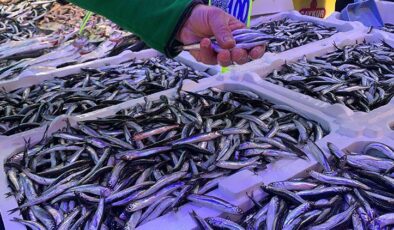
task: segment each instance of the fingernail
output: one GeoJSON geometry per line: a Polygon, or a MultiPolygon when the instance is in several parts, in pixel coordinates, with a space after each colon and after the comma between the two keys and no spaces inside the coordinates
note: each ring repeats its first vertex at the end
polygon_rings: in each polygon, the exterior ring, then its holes
{"type": "Polygon", "coordinates": [[[224,36],[223,39],[224,42],[231,42],[233,39],[232,40],[231,36],[224,36]]]}

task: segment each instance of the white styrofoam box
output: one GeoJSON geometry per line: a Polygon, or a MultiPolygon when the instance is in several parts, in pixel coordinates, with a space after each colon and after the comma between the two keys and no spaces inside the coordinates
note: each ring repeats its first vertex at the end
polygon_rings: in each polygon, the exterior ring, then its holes
{"type": "MultiPolygon", "coordinates": [[[[284,104],[296,108],[299,113],[310,119],[319,121],[323,126],[325,128],[332,131],[337,129],[335,118],[329,116],[318,109],[316,110],[312,106],[314,105],[306,101],[299,101],[287,96],[272,94],[271,89],[262,84],[260,76],[254,73],[241,73],[231,72],[230,74],[218,75],[205,79],[200,80],[199,83],[191,81],[185,81],[181,90],[196,92],[212,87],[225,89],[228,90],[245,89],[253,91],[269,101],[276,104],[284,104]]],[[[105,108],[84,114],[75,116],[76,121],[93,120],[99,118],[107,117],[125,109],[132,107],[137,104],[145,104],[145,98],[141,98],[132,100],[105,108]]],[[[169,90],[160,92],[146,97],[150,101],[159,99],[161,95],[175,96],[176,91],[174,88],[169,90]]]]}
{"type": "Polygon", "coordinates": [[[73,65],[45,72],[38,73],[30,75],[31,76],[18,77],[8,80],[0,81],[0,86],[3,90],[8,92],[19,88],[32,86],[40,83],[44,81],[52,79],[56,77],[64,77],[70,75],[79,73],[83,68],[96,68],[110,65],[119,64],[123,62],[137,58],[143,59],[153,57],[160,55],[160,53],[154,50],[151,49],[138,52],[125,51],[118,55],[113,57],[105,58],[92,61],[75,65],[73,65]]]}
{"type": "MultiPolygon", "coordinates": [[[[3,91],[8,92],[20,88],[24,87],[28,87],[39,84],[47,80],[53,79],[57,77],[66,77],[70,75],[79,73],[81,69],[88,68],[96,68],[105,66],[118,64],[134,59],[146,59],[163,55],[157,51],[153,49],[143,50],[144,51],[136,52],[126,51],[116,56],[93,61],[75,65],[62,68],[53,71],[45,72],[34,75],[28,76],[21,78],[17,78],[6,81],[0,82],[0,87],[3,91]]],[[[211,75],[218,74],[219,70],[206,65],[195,62],[192,60],[185,58],[185,54],[181,54],[181,55],[174,59],[189,66],[195,70],[202,72],[206,72],[211,75]]],[[[0,140],[2,140],[5,136],[0,135],[0,140]]],[[[22,135],[20,133],[13,135],[22,135]]],[[[28,133],[30,131],[24,131],[28,133]]]]}
{"type": "Polygon", "coordinates": [[[205,72],[206,72],[211,75],[215,75],[221,71],[221,67],[218,65],[208,65],[198,62],[189,52],[185,51],[182,51],[175,59],[189,66],[198,71],[205,72]]]}
{"type": "MultiPolygon", "coordinates": [[[[266,195],[259,187],[263,184],[268,184],[275,181],[280,181],[302,176],[306,174],[307,170],[313,169],[318,167],[317,163],[313,161],[297,160],[287,160],[283,159],[268,165],[266,169],[256,174],[246,170],[239,172],[220,181],[217,189],[208,194],[219,197],[241,207],[246,211],[254,206],[245,193],[253,194],[256,199],[261,199],[266,195]]],[[[276,94],[276,95],[260,86],[257,86],[255,76],[247,74],[242,77],[217,78],[217,84],[212,81],[206,81],[206,86],[212,85],[216,87],[228,89],[243,87],[261,95],[263,97],[274,103],[282,103],[288,105],[290,104],[302,114],[315,120],[322,122],[328,122],[331,127],[331,133],[316,143],[328,153],[327,144],[329,142],[335,143],[339,148],[343,149],[354,143],[356,140],[361,142],[376,141],[388,144],[391,142],[384,136],[380,136],[373,138],[363,136],[354,138],[352,127],[346,124],[346,120],[343,120],[341,124],[329,122],[328,118],[323,119],[324,115],[318,115],[320,110],[308,109],[307,113],[301,112],[304,106],[299,105],[292,99],[276,94]],[[316,115],[321,116],[320,119],[314,119],[316,115]],[[335,127],[340,127],[337,131],[332,130],[335,127]],[[220,81],[223,81],[222,85],[220,85],[220,81]]],[[[189,213],[193,210],[202,217],[219,216],[225,217],[228,215],[214,210],[190,203],[183,206],[176,212],[171,212],[144,225],[136,229],[142,230],[149,230],[156,229],[157,226],[166,226],[166,229],[196,229],[197,226],[194,220],[190,217],[189,213]]],[[[236,215],[231,218],[237,219],[236,215]]]]}
{"type": "MultiPolygon", "coordinates": [[[[5,173],[4,166],[6,159],[14,153],[19,153],[17,152],[23,151],[24,147],[23,147],[25,140],[30,140],[33,147],[43,139],[46,127],[40,127],[42,128],[35,129],[34,132],[30,132],[29,135],[26,134],[23,136],[13,138],[9,138],[5,141],[0,141],[0,149],[4,150],[4,155],[1,156],[0,171],[0,182],[3,190],[1,191],[0,200],[0,211],[5,229],[26,229],[24,226],[12,220],[15,218],[21,218],[20,212],[10,213],[8,212],[10,209],[18,207],[16,200],[13,196],[7,197],[4,190],[9,190],[7,177],[5,173]]],[[[52,122],[47,131],[47,135],[51,136],[49,135],[67,126],[67,117],[62,116],[57,118],[52,122]]],[[[70,123],[73,124],[73,123],[71,118],[70,123]]]]}
{"type": "Polygon", "coordinates": [[[253,16],[276,13],[281,12],[292,10],[294,10],[293,0],[254,0],[253,2],[252,15],[253,16]]]}
{"type": "MultiPolygon", "coordinates": [[[[101,59],[79,64],[65,67],[54,70],[34,74],[27,76],[14,78],[9,80],[4,81],[0,81],[0,88],[8,92],[19,88],[32,86],[40,83],[44,81],[52,79],[58,77],[64,77],[81,72],[81,69],[88,68],[96,68],[110,65],[114,65],[118,64],[134,59],[146,59],[164,55],[159,52],[153,49],[149,49],[137,52],[125,51],[120,54],[116,56],[101,59]]],[[[205,71],[210,74],[213,75],[219,72],[215,69],[211,67],[185,58],[185,53],[174,59],[185,64],[198,71],[205,71]]]]}
{"type": "MultiPolygon", "coordinates": [[[[302,115],[321,124],[326,129],[331,132],[325,137],[334,142],[341,142],[351,138],[352,130],[344,130],[342,135],[338,136],[337,133],[344,127],[346,127],[346,120],[338,121],[320,111],[309,107],[307,102],[299,101],[295,98],[289,98],[271,91],[263,85],[257,83],[262,80],[257,74],[251,73],[233,75],[227,76],[221,75],[200,81],[200,83],[189,81],[185,82],[183,90],[195,92],[211,87],[221,88],[225,90],[232,90],[241,89],[250,90],[258,94],[263,98],[275,104],[281,104],[291,106],[302,115]]],[[[220,183],[219,188],[209,194],[220,197],[233,203],[239,205],[246,210],[251,208],[251,202],[244,196],[246,192],[250,192],[258,189],[261,183],[268,183],[274,181],[285,180],[301,174],[306,170],[316,166],[316,162],[307,161],[301,160],[280,160],[272,164],[268,165],[267,169],[256,175],[248,171],[243,171],[224,179],[220,183]],[[284,166],[289,170],[282,170],[284,166]]],[[[157,224],[165,224],[166,229],[191,229],[195,227],[195,223],[187,213],[193,209],[200,215],[205,216],[215,216],[224,214],[214,210],[197,206],[190,203],[184,206],[176,213],[171,213],[141,227],[141,229],[151,229],[157,224]]],[[[22,134],[18,136],[9,137],[0,142],[2,162],[9,156],[22,151],[25,145],[25,140],[30,140],[32,147],[42,139],[46,128],[42,127],[22,134]]],[[[146,102],[140,98],[125,103],[72,118],[70,124],[74,125],[76,121],[93,120],[102,117],[110,116],[122,109],[129,108],[137,104],[142,104],[146,102]]],[[[0,211],[3,217],[5,225],[10,229],[19,229],[20,225],[10,220],[19,214],[8,215],[7,211],[17,206],[15,199],[11,197],[0,196],[0,211]]],[[[47,136],[66,126],[66,117],[62,116],[53,121],[48,129],[47,136]]],[[[159,99],[160,95],[175,96],[177,90],[172,89],[147,96],[149,101],[159,99]]],[[[3,164],[0,167],[0,180],[5,185],[7,181],[4,172],[3,164]]],[[[257,190],[256,197],[259,197],[257,190]]],[[[3,189],[7,189],[4,185],[3,189]]]]}
{"type": "Polygon", "coordinates": [[[251,21],[251,27],[256,26],[262,23],[266,23],[272,21],[280,20],[286,18],[296,21],[303,21],[312,22],[316,24],[328,27],[334,27],[338,30],[337,34],[343,32],[348,32],[354,30],[361,31],[365,31],[366,29],[361,23],[357,22],[348,22],[336,19],[336,18],[327,19],[323,19],[315,17],[305,15],[301,15],[298,11],[291,11],[287,12],[284,12],[268,16],[264,16],[256,18],[251,21]]]}
{"type": "Polygon", "coordinates": [[[368,30],[361,23],[355,22],[346,22],[339,20],[333,18],[329,20],[322,19],[314,17],[302,15],[296,11],[289,12],[285,12],[265,17],[261,17],[257,18],[252,21],[252,26],[271,21],[279,20],[284,18],[288,18],[297,21],[308,21],[329,27],[336,27],[339,32],[328,38],[317,41],[279,53],[274,53],[266,52],[262,58],[243,65],[235,66],[231,69],[235,71],[252,71],[263,75],[267,72],[272,72],[272,68],[277,68],[287,62],[295,61],[299,59],[300,55],[305,56],[309,58],[321,55],[335,50],[334,44],[342,43],[346,42],[350,43],[356,40],[361,41],[363,34],[368,30]]]}
{"type": "MultiPolygon", "coordinates": [[[[369,139],[365,134],[364,130],[359,131],[358,126],[354,131],[352,126],[348,122],[352,119],[347,109],[333,105],[326,109],[342,115],[341,119],[330,116],[321,111],[321,109],[309,101],[299,100],[299,97],[288,97],[272,91],[263,84],[261,84],[261,79],[256,75],[251,73],[241,74],[221,75],[207,79],[202,80],[199,84],[191,83],[186,83],[183,89],[195,92],[211,87],[221,88],[226,90],[245,89],[255,92],[274,104],[282,104],[290,106],[296,109],[299,113],[308,118],[319,122],[325,128],[331,130],[331,133],[318,143],[323,149],[327,142],[339,143],[339,147],[345,146],[356,138],[360,140],[369,139]]],[[[223,179],[219,184],[219,188],[208,195],[218,196],[234,204],[239,205],[246,210],[253,206],[245,195],[245,192],[257,191],[253,194],[258,198],[264,195],[258,188],[263,183],[269,183],[273,181],[285,180],[303,174],[306,170],[316,167],[316,162],[305,161],[301,160],[280,160],[268,166],[266,170],[256,175],[248,171],[243,171],[223,179]],[[288,170],[282,170],[285,166],[288,170]]],[[[153,229],[159,225],[165,225],[167,229],[192,229],[196,227],[195,223],[188,214],[192,209],[203,217],[220,215],[221,213],[207,208],[196,206],[192,204],[187,204],[175,213],[171,213],[140,227],[140,229],[153,229]]],[[[123,109],[129,108],[137,103],[144,104],[144,99],[138,99],[87,114],[76,117],[76,119],[82,121],[106,117],[123,109]]],[[[159,98],[160,94],[149,96],[149,100],[155,100],[159,98]]],[[[168,91],[169,95],[175,93],[175,91],[168,91]]],[[[382,133],[379,129],[377,132],[382,133]]]]}
{"type": "MultiPolygon", "coordinates": [[[[299,51],[293,49],[286,53],[277,54],[277,58],[274,63],[268,66],[257,62],[247,64],[236,69],[233,71],[252,71],[260,75],[263,79],[275,70],[280,70],[284,63],[292,63],[304,57],[311,58],[317,57],[336,50],[336,47],[342,47],[359,43],[366,41],[368,43],[377,43],[384,41],[388,44],[394,47],[394,38],[392,38],[386,34],[380,33],[370,33],[348,32],[342,37],[337,39],[335,45],[332,45],[322,48],[318,42],[310,45],[310,48],[299,51]]],[[[356,121],[358,121],[359,116],[368,116],[372,119],[374,115],[373,111],[369,113],[359,112],[354,112],[344,105],[340,104],[330,104],[303,94],[297,92],[266,81],[259,82],[267,88],[280,94],[290,98],[298,98],[304,101],[309,101],[310,106],[338,119],[349,119],[348,117],[356,121]]],[[[394,110],[394,99],[392,99],[390,103],[375,110],[385,112],[380,115],[391,116],[387,111],[394,110]]],[[[366,123],[361,122],[360,125],[365,125],[366,123]]]]}

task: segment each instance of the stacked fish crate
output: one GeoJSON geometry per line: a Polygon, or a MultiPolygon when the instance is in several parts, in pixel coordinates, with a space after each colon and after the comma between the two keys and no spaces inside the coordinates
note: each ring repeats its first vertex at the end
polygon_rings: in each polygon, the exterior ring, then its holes
{"type": "Polygon", "coordinates": [[[0,197],[0,213],[7,229],[21,229],[21,223],[36,229],[79,229],[83,226],[94,229],[157,229],[157,225],[168,229],[229,228],[236,229],[287,228],[337,229],[339,225],[381,229],[392,223],[392,197],[394,160],[394,142],[393,55],[394,40],[383,34],[368,34],[368,29],[357,23],[342,22],[334,19],[327,21],[289,12],[256,21],[255,28],[280,36],[287,36],[291,42],[272,44],[264,58],[232,69],[230,74],[216,74],[215,70],[195,63],[190,66],[184,66],[182,57],[176,61],[166,59],[155,51],[125,52],[116,56],[54,69],[28,73],[0,82],[3,111],[6,115],[2,119],[3,135],[0,140],[2,158],[0,182],[4,185],[2,193],[11,195],[0,197]]]}

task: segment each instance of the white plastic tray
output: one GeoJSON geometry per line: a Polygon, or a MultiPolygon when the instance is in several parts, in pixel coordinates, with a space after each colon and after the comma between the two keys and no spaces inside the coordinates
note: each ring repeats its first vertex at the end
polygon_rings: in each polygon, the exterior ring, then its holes
{"type": "MultiPolygon", "coordinates": [[[[70,66],[65,67],[54,70],[43,72],[28,76],[20,77],[4,81],[0,81],[0,88],[7,92],[18,89],[18,88],[27,87],[38,84],[46,80],[52,79],[56,77],[66,77],[66,76],[79,73],[83,68],[96,68],[105,66],[110,65],[114,65],[118,64],[134,59],[147,59],[153,57],[161,56],[161,53],[153,49],[149,49],[138,52],[125,51],[118,55],[113,57],[110,57],[88,62],[70,66]]],[[[186,58],[185,54],[182,54],[175,59],[185,64],[198,71],[203,71],[213,75],[218,73],[218,70],[214,69],[209,66],[198,63],[186,58]]]]}
{"type": "MultiPolygon", "coordinates": [[[[0,82],[0,90],[8,92],[20,88],[24,87],[28,87],[42,83],[44,81],[52,79],[56,77],[66,77],[70,75],[79,73],[83,68],[93,68],[102,67],[108,65],[113,65],[122,63],[129,60],[136,59],[146,59],[163,55],[157,51],[153,49],[143,50],[144,51],[136,52],[126,51],[116,56],[75,65],[62,68],[55,70],[21,78],[16,78],[11,80],[0,82]]],[[[219,70],[213,67],[195,62],[191,59],[184,53],[183,53],[174,59],[185,64],[193,69],[201,72],[205,72],[211,75],[217,74],[219,70]]],[[[2,140],[5,136],[0,135],[0,140],[2,140]]],[[[13,135],[22,135],[20,133],[13,135]]]]}
{"type": "Polygon", "coordinates": [[[354,29],[363,29],[364,26],[361,23],[357,22],[350,22],[339,20],[335,18],[323,19],[315,17],[300,14],[298,11],[292,10],[293,11],[288,11],[275,14],[268,16],[264,16],[256,18],[251,21],[251,25],[252,27],[258,24],[273,21],[280,20],[286,18],[291,19],[295,21],[306,21],[329,27],[335,27],[340,32],[347,32],[354,29]]]}
{"type": "MultiPolygon", "coordinates": [[[[379,113],[379,117],[388,117],[392,115],[391,113],[394,109],[394,99],[388,104],[372,111],[368,113],[362,112],[354,112],[344,105],[340,104],[330,104],[311,97],[266,81],[262,81],[258,83],[263,85],[267,88],[289,98],[297,98],[301,100],[309,102],[310,106],[326,114],[337,118],[338,119],[345,119],[349,116],[356,121],[365,116],[372,119],[379,113]]],[[[321,45],[325,42],[317,42],[310,45],[307,50],[306,46],[300,47],[305,49],[298,50],[294,49],[277,55],[275,60],[271,65],[263,64],[259,66],[252,63],[245,65],[233,70],[234,72],[239,71],[252,71],[260,75],[263,79],[275,70],[281,70],[283,63],[292,63],[304,57],[311,58],[317,57],[336,50],[335,46],[333,44],[326,46],[321,45]],[[247,65],[253,66],[247,69],[247,65]]],[[[361,33],[358,31],[354,31],[345,34],[341,37],[337,37],[335,44],[338,47],[360,43],[365,41],[369,43],[381,42],[383,40],[394,47],[394,38],[392,38],[386,34],[382,33],[361,33]]],[[[360,125],[365,125],[365,123],[360,123],[360,125]]]]}
{"type": "MultiPolygon", "coordinates": [[[[291,106],[297,110],[302,115],[321,124],[326,129],[330,130],[329,134],[317,143],[323,147],[328,140],[335,143],[340,147],[346,146],[353,142],[355,137],[358,140],[370,140],[371,138],[364,136],[365,130],[361,130],[361,136],[359,129],[354,130],[348,121],[352,118],[343,113],[344,119],[336,119],[311,106],[308,101],[302,101],[284,96],[260,84],[261,79],[257,74],[249,73],[243,74],[231,75],[221,75],[203,80],[199,83],[195,83],[191,81],[185,82],[184,90],[196,92],[211,87],[215,87],[230,90],[241,89],[250,90],[258,94],[263,98],[275,104],[281,104],[291,106]]],[[[244,193],[254,191],[256,197],[263,196],[263,193],[259,191],[259,184],[288,179],[302,174],[307,170],[316,166],[316,162],[303,160],[280,160],[268,166],[266,170],[256,175],[248,171],[243,171],[226,178],[219,183],[219,188],[209,194],[220,197],[242,207],[245,211],[253,206],[244,193]],[[282,170],[285,166],[288,170],[282,170]]],[[[210,209],[197,206],[190,203],[181,207],[177,213],[170,213],[140,227],[139,229],[157,229],[158,223],[162,226],[166,226],[166,229],[192,229],[196,227],[195,223],[188,214],[192,209],[202,216],[216,216],[224,214],[210,209]]],[[[3,141],[0,141],[0,147],[2,150],[2,161],[4,162],[7,156],[22,150],[25,144],[24,140],[31,139],[32,146],[41,140],[45,128],[44,127],[29,131],[20,135],[7,138],[3,141]]],[[[129,108],[137,104],[143,104],[144,100],[141,98],[72,118],[72,125],[76,121],[93,120],[102,117],[106,117],[114,114],[122,109],[129,108]]],[[[0,211],[3,216],[4,222],[7,229],[21,229],[20,225],[11,221],[11,218],[19,214],[8,215],[6,211],[17,206],[16,202],[13,197],[7,198],[0,196],[0,211]]],[[[65,126],[66,124],[64,117],[59,117],[50,126],[48,135],[65,126]]],[[[150,100],[156,100],[162,95],[172,96],[176,93],[174,89],[170,89],[147,97],[150,100]]],[[[6,183],[6,178],[2,164],[0,167],[0,182],[6,183]]],[[[3,194],[9,189],[4,187],[4,191],[0,192],[3,194]]],[[[378,133],[384,133],[380,130],[377,130],[378,133]]]]}
{"type": "Polygon", "coordinates": [[[360,22],[347,22],[339,20],[334,17],[330,17],[330,19],[322,19],[310,16],[302,15],[297,11],[291,11],[276,14],[269,16],[263,16],[252,20],[251,25],[254,26],[262,23],[288,18],[297,21],[308,21],[329,27],[335,27],[339,32],[328,38],[309,43],[305,45],[284,51],[285,52],[276,53],[266,52],[262,58],[243,65],[235,66],[231,70],[238,71],[252,71],[264,75],[264,73],[268,71],[272,72],[272,69],[278,68],[279,66],[283,65],[285,60],[290,61],[295,61],[299,59],[300,54],[305,55],[308,57],[315,55],[320,55],[335,50],[334,44],[336,44],[342,41],[344,37],[350,38],[359,36],[368,30],[360,22]]]}
{"type": "MultiPolygon", "coordinates": [[[[259,79],[254,74],[245,74],[239,77],[236,76],[218,77],[214,80],[204,82],[207,86],[212,85],[222,87],[228,89],[243,87],[259,94],[264,98],[276,104],[283,104],[291,106],[297,109],[300,113],[314,120],[319,122],[324,126],[330,128],[331,132],[317,143],[322,149],[328,152],[327,143],[332,142],[342,149],[350,147],[354,150],[360,150],[366,143],[374,141],[383,143],[394,146],[394,132],[390,127],[390,123],[394,129],[394,110],[389,111],[393,116],[382,116],[386,119],[379,119],[379,117],[373,120],[366,116],[353,119],[352,114],[348,114],[341,108],[335,108],[335,104],[329,108],[341,114],[341,118],[335,119],[331,116],[328,116],[313,104],[307,101],[294,100],[299,97],[289,97],[275,93],[263,85],[259,84],[259,79]],[[363,123],[368,123],[368,125],[360,126],[363,123]]],[[[218,196],[247,210],[254,206],[245,194],[253,192],[256,199],[262,199],[266,194],[259,188],[261,184],[267,184],[276,181],[286,180],[303,175],[309,169],[318,167],[317,162],[301,160],[280,160],[268,166],[266,170],[256,174],[246,170],[233,175],[226,178],[221,181],[218,189],[210,193],[210,195],[218,196]]],[[[196,211],[200,216],[204,217],[222,215],[224,218],[226,215],[207,208],[199,207],[192,204],[187,204],[180,209],[177,213],[170,213],[138,228],[142,230],[148,230],[155,229],[155,226],[166,226],[166,229],[196,229],[195,221],[187,214],[193,210],[196,211]]]]}

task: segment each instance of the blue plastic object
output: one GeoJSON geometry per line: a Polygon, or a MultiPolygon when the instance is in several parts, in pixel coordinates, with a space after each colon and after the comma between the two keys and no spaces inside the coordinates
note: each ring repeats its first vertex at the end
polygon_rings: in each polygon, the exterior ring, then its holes
{"type": "Polygon", "coordinates": [[[355,0],[354,3],[350,4],[344,9],[341,12],[341,18],[342,20],[351,21],[359,21],[365,25],[366,26],[371,27],[375,27],[379,28],[384,26],[384,24],[376,4],[375,0],[355,0]]]}

